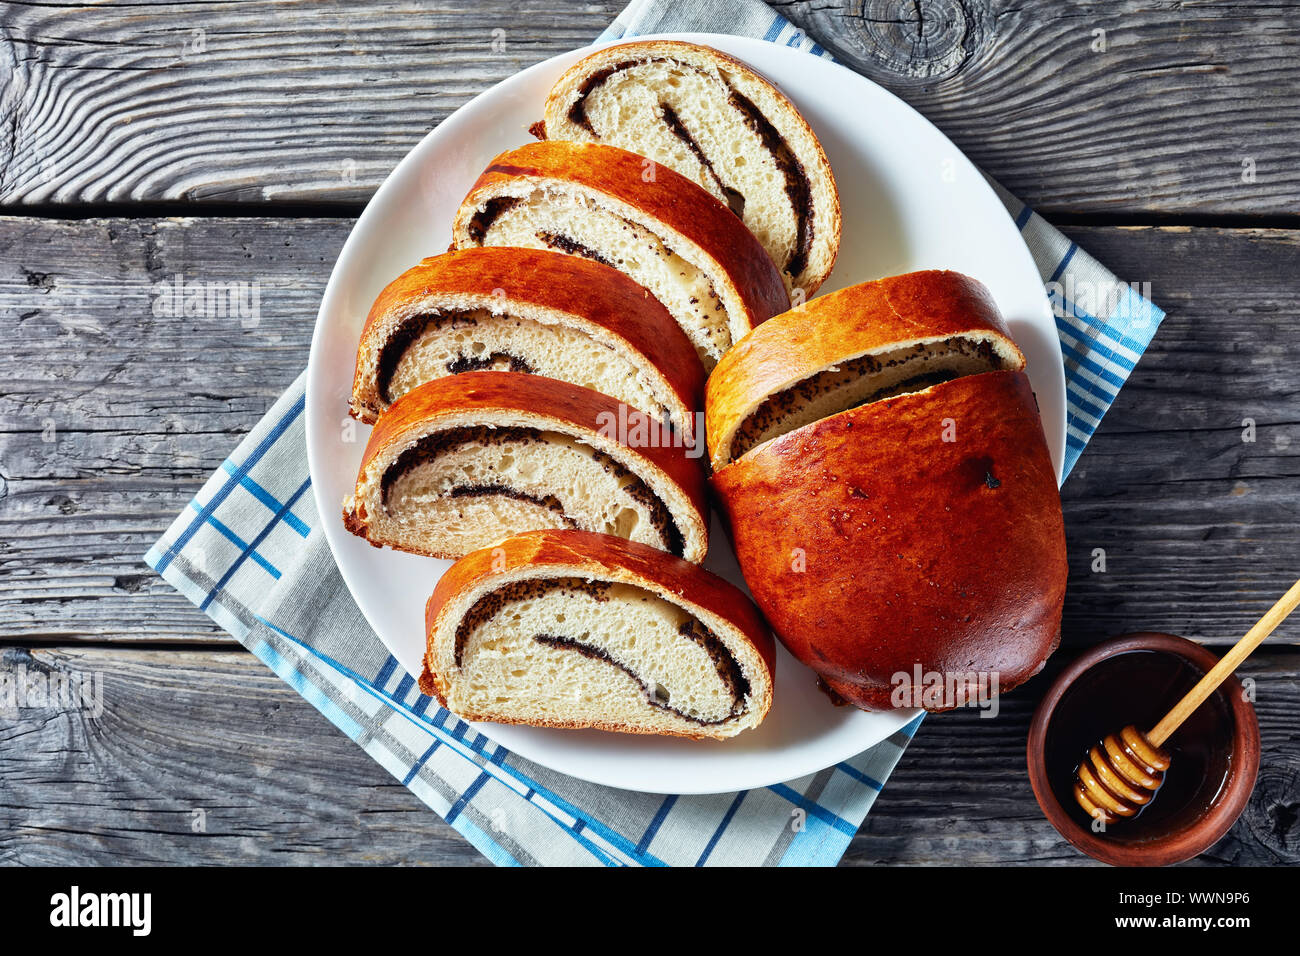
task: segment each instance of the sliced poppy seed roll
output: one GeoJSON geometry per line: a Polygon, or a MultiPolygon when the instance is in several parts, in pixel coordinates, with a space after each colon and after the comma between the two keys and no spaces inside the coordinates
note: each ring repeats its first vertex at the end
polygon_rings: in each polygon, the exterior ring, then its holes
{"type": "Polygon", "coordinates": [[[709,47],[677,41],[640,41],[603,48],[570,67],[553,86],[546,102],[544,127],[547,140],[601,141],[646,156],[686,176],[732,208],[765,247],[791,286],[810,298],[830,273],[837,255],[841,231],[841,210],[831,165],[811,128],[785,94],[742,62],[709,47]]]}
{"type": "Polygon", "coordinates": [[[509,538],[457,561],[440,579],[426,607],[427,652],[420,687],[464,719],[704,738],[728,738],[763,721],[772,701],[775,645],[758,611],[737,587],[689,563],[624,539],[578,531],[538,531],[509,538]]]}
{"type": "Polygon", "coordinates": [[[360,339],[351,403],[352,415],[370,424],[396,400],[420,384],[445,376],[475,370],[504,370],[530,373],[567,381],[606,394],[693,437],[695,410],[702,407],[703,369],[688,338],[654,296],[616,270],[596,262],[549,251],[504,247],[466,249],[425,259],[388,285],[372,306],[360,339]]]}
{"type": "Polygon", "coordinates": [[[345,503],[343,517],[348,529],[375,544],[451,560],[513,534],[529,530],[570,528],[607,533],[658,548],[695,563],[703,560],[707,549],[707,508],[703,462],[671,429],[638,428],[624,407],[608,396],[558,380],[511,372],[466,372],[421,385],[397,401],[377,422],[363,456],[354,493],[345,503]]]}

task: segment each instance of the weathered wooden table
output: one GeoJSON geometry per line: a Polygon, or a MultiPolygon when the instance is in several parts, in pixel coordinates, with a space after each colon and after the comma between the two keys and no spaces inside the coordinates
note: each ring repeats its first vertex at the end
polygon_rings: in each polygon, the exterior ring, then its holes
{"type": "MultiPolygon", "coordinates": [[[[107,707],[98,719],[55,707],[0,711],[0,861],[29,863],[222,862],[483,863],[476,851],[143,564],[139,557],[305,363],[318,298],[355,215],[390,168],[429,129],[480,90],[543,58],[590,42],[620,5],[546,0],[311,2],[0,4],[0,297],[4,342],[0,350],[0,667],[102,672],[107,707]],[[227,319],[157,318],[150,308],[154,283],[177,275],[206,281],[259,280],[261,321],[250,329],[227,319]]],[[[1128,281],[1147,282],[1169,317],[1063,490],[1072,570],[1059,663],[1103,637],[1134,629],[1170,630],[1222,646],[1239,636],[1300,573],[1300,79],[1300,9],[1290,3],[1045,0],[857,0],[777,5],[842,58],[922,110],[979,164],[1128,281]]],[[[927,721],[845,858],[845,863],[1081,863],[1040,815],[1027,782],[1023,749],[1028,719],[1046,676],[1007,698],[996,722],[961,713],[927,721]]],[[[1200,863],[1300,862],[1300,663],[1291,626],[1250,661],[1265,749],[1259,784],[1246,815],[1200,863]]]]}

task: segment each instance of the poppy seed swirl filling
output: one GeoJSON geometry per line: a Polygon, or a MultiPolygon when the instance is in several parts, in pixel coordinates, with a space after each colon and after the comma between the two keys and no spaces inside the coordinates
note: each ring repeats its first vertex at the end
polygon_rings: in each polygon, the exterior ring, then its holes
{"type": "Polygon", "coordinates": [[[845,411],[947,382],[959,377],[1004,369],[1007,365],[989,340],[959,335],[939,341],[923,342],[864,355],[836,364],[769,396],[744,420],[732,439],[729,459],[734,460],[766,442],[808,424],[845,411]]]}
{"type": "Polygon", "coordinates": [[[481,293],[456,295],[456,307],[439,307],[455,293],[431,295],[407,312],[385,320],[383,342],[371,350],[373,398],[365,404],[375,418],[419,385],[468,372],[495,371],[533,375],[567,382],[604,394],[681,432],[683,423],[688,424],[686,403],[651,358],[626,342],[616,330],[586,317],[525,299],[486,303],[481,293]]]}
{"type": "MultiPolygon", "coordinates": [[[[755,135],[783,178],[784,190],[795,216],[795,239],[793,248],[780,268],[792,276],[798,276],[808,264],[814,240],[812,187],[806,168],[793,149],[762,111],[719,70],[718,77],[727,102],[740,116],[741,120],[755,135]]],[[[705,171],[734,213],[743,218],[748,198],[743,193],[722,179],[714,162],[671,104],[660,99],[659,117],[671,135],[681,142],[705,171]]],[[[594,128],[587,110],[587,99],[619,72],[655,64],[662,64],[709,78],[709,71],[665,57],[654,57],[620,62],[592,73],[579,86],[577,97],[568,110],[567,119],[598,138],[602,134],[594,128]]]]}
{"type": "Polygon", "coordinates": [[[712,162],[698,142],[685,126],[676,112],[669,104],[661,102],[659,108],[661,118],[672,134],[683,143],[706,171],[713,182],[726,197],[728,205],[737,216],[743,218],[746,198],[737,190],[727,185],[718,174],[712,162]]]}
{"type": "Polygon", "coordinates": [[[562,697],[572,689],[545,683],[541,670],[522,669],[518,663],[504,663],[513,656],[534,659],[543,652],[528,645],[541,645],[551,653],[577,654],[601,668],[610,668],[635,681],[647,705],[701,726],[719,725],[745,714],[751,687],[735,657],[716,634],[686,610],[634,585],[571,577],[543,577],[509,582],[479,597],[458,623],[454,638],[454,662],[474,680],[475,673],[484,678],[508,665],[515,679],[535,680],[546,686],[528,689],[562,697]]]}
{"type": "Polygon", "coordinates": [[[501,216],[524,201],[524,197],[506,196],[501,196],[488,199],[471,219],[467,228],[469,237],[476,243],[483,243],[492,224],[501,216]]]}
{"type": "Polygon", "coordinates": [[[498,498],[535,506],[539,527],[574,528],[613,534],[656,547],[681,558],[686,540],[664,501],[638,476],[606,454],[567,435],[525,427],[498,427],[473,425],[448,428],[423,436],[404,449],[383,473],[380,496],[386,516],[392,516],[397,508],[419,511],[421,501],[498,498]],[[561,487],[561,475],[582,474],[567,487],[561,487]],[[591,500],[597,491],[603,496],[599,502],[591,500]]]}
{"type": "MultiPolygon", "coordinates": [[[[378,363],[377,389],[384,402],[390,404],[401,396],[393,394],[394,380],[403,361],[421,339],[433,332],[446,329],[474,329],[485,313],[478,311],[447,311],[417,315],[407,319],[388,337],[381,350],[378,363]]],[[[468,371],[495,370],[529,373],[534,371],[525,358],[506,352],[496,351],[481,355],[462,349],[459,354],[443,365],[447,374],[457,374],[468,371]]]]}

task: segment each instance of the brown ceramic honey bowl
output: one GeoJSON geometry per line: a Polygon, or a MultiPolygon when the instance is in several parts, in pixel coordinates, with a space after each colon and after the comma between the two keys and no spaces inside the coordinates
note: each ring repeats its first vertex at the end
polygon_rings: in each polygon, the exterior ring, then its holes
{"type": "Polygon", "coordinates": [[[1078,768],[1088,749],[1106,736],[1131,723],[1146,732],[1219,660],[1215,652],[1177,636],[1144,631],[1106,641],[1077,658],[1057,677],[1036,710],[1028,736],[1027,757],[1031,785],[1045,816],[1068,842],[1087,855],[1115,866],[1161,866],[1185,861],[1208,849],[1225,835],[1247,804],[1258,772],[1259,730],[1253,707],[1235,675],[1228,678],[1164,744],[1173,761],[1154,799],[1135,816],[1099,828],[1072,796],[1078,768]]]}

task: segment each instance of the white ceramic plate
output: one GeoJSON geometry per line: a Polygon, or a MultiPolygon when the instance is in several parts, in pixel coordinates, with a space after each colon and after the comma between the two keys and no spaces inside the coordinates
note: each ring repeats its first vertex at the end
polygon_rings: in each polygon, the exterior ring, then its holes
{"type": "MultiPolygon", "coordinates": [[[[1065,443],[1064,379],[1059,345],[1043,284],[1018,230],[982,176],[946,137],[900,99],[844,68],[805,53],[750,39],[716,35],[678,35],[723,50],[750,64],[786,91],[820,137],[837,176],[844,216],[843,241],[835,270],[822,293],[874,278],[927,268],[950,268],[977,277],[989,287],[1026,356],[1058,475],[1065,443]]],[[[411,675],[418,675],[424,648],[423,605],[448,562],[374,548],[346,532],[340,520],[341,502],[352,487],[368,429],[358,424],[348,442],[348,400],[360,328],[373,300],[386,284],[421,258],[447,250],[453,213],[481,170],[499,152],[530,141],[526,126],[542,116],[545,94],[562,71],[591,49],[586,47],[528,68],[475,98],[432,131],[399,163],[360,216],[335,265],[320,308],[310,355],[306,410],[308,454],[316,501],[327,537],[346,584],[377,634],[411,675]]],[[[915,711],[876,715],[834,706],[815,688],[813,674],[780,649],[774,705],[762,727],[726,742],[698,741],[497,725],[475,727],[514,752],[554,770],[610,786],[659,793],[727,792],[794,779],[842,761],[875,744],[908,722],[915,711]]],[[[731,549],[715,518],[707,568],[743,586],[731,549]]]]}

